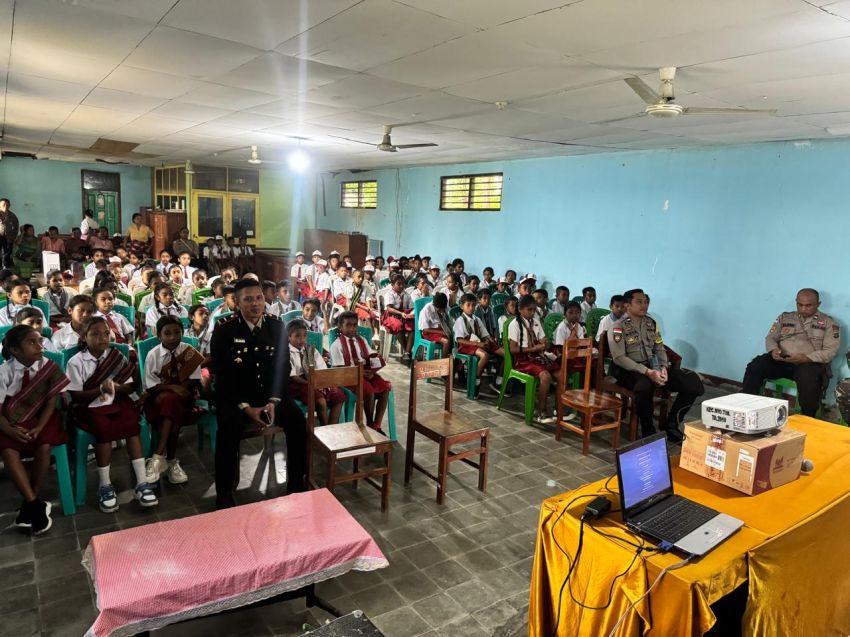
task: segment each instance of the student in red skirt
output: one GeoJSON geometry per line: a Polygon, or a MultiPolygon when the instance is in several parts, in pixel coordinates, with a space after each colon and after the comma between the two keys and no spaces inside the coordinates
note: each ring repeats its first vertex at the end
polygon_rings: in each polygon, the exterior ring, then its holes
{"type": "Polygon", "coordinates": [[[143,508],[159,504],[152,485],[146,482],[145,465],[139,434],[139,412],[129,396],[134,390],[132,379],[137,366],[129,362],[117,349],[110,347],[111,332],[105,318],[91,317],[83,321],[79,344],[82,350],[68,361],[67,373],[70,383],[67,388],[72,400],[75,424],[95,437],[95,453],[100,484],[98,492],[99,507],[103,512],[110,513],[118,510],[118,500],[110,475],[113,441],[126,439],[126,447],[136,479],[135,497],[143,508]]]}
{"type": "Polygon", "coordinates": [[[2,352],[5,361],[0,368],[0,453],[13,483],[24,498],[15,521],[17,527],[30,528],[35,536],[45,532],[53,525],[50,517],[51,503],[41,500],[38,496],[49,468],[51,447],[66,443],[66,437],[56,405],[55,397],[70,383],[56,364],[43,356],[42,335],[28,325],[18,325],[9,330],[3,339],[2,352]],[[29,477],[21,459],[22,451],[33,455],[32,473],[29,477]]]}
{"type": "Polygon", "coordinates": [[[201,366],[205,360],[204,355],[189,344],[182,342],[183,328],[181,319],[171,316],[164,316],[157,321],[156,330],[161,343],[149,351],[145,359],[145,364],[143,405],[146,419],[159,433],[157,447],[146,465],[146,481],[150,484],[157,484],[163,471],[171,484],[181,484],[189,481],[176,456],[176,451],[181,427],[192,423],[194,419],[193,408],[201,386],[201,366]]]}
{"type": "Polygon", "coordinates": [[[453,331],[459,354],[473,355],[478,358],[474,399],[478,399],[481,385],[481,378],[490,360],[490,355],[498,348],[498,344],[490,335],[482,319],[474,314],[478,299],[475,293],[467,293],[461,299],[460,306],[463,313],[455,320],[453,331]]]}
{"type": "MultiPolygon", "coordinates": [[[[291,369],[289,389],[290,397],[308,405],[308,374],[311,368],[320,369],[327,369],[327,365],[322,357],[313,346],[307,344],[307,325],[303,320],[295,319],[287,326],[289,344],[291,369]]],[[[335,424],[339,423],[341,411],[346,399],[344,392],[340,389],[335,387],[316,390],[315,397],[317,415],[321,425],[335,424]]]]}
{"type": "Polygon", "coordinates": [[[405,278],[399,274],[393,276],[390,289],[383,292],[384,306],[384,311],[381,319],[381,323],[389,333],[397,337],[401,345],[403,353],[402,362],[409,360],[413,342],[413,316],[412,301],[409,294],[404,290],[405,278]]]}
{"type": "Polygon", "coordinates": [[[559,375],[559,364],[556,355],[549,351],[549,346],[536,311],[537,305],[532,295],[525,295],[519,299],[518,315],[508,326],[508,338],[514,369],[536,376],[538,380],[537,410],[534,421],[540,424],[552,424],[556,419],[548,415],[546,406],[549,388],[559,375]]]}
{"type": "Polygon", "coordinates": [[[426,340],[440,344],[442,349],[442,358],[448,357],[451,350],[453,339],[453,332],[447,311],[448,301],[445,293],[437,292],[431,302],[427,304],[420,310],[419,319],[419,327],[421,335],[426,340]]]}
{"type": "Polygon", "coordinates": [[[385,363],[378,354],[374,352],[367,340],[357,334],[358,320],[354,312],[347,311],[340,314],[337,321],[339,329],[339,337],[330,348],[332,367],[364,364],[364,379],[363,388],[366,419],[368,426],[381,432],[380,425],[386,412],[391,384],[381,377],[378,373],[385,363]]]}

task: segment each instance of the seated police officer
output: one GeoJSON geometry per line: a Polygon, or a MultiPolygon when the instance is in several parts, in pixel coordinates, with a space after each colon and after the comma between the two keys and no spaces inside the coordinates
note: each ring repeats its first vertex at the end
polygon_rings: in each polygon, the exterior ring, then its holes
{"type": "Polygon", "coordinates": [[[306,422],[302,413],[288,395],[290,368],[288,340],[285,326],[277,317],[265,313],[265,301],[261,284],[254,279],[241,279],[234,285],[238,311],[219,321],[213,333],[210,346],[211,364],[215,379],[215,398],[218,422],[217,445],[215,457],[216,508],[235,506],[233,490],[238,482],[239,452],[240,439],[245,431],[260,431],[272,425],[283,426],[286,436],[287,458],[287,494],[306,490],[306,422]]]}
{"type": "Polygon", "coordinates": [[[697,373],[669,366],[661,335],[656,322],[647,315],[648,297],[641,289],[626,291],[624,295],[626,313],[614,323],[608,333],[608,343],[613,361],[611,372],[618,384],[634,392],[636,409],[642,436],[652,435],[655,431],[653,424],[653,398],[656,387],[663,386],[674,392],[678,392],[666,423],[659,423],[660,428],[665,431],[669,440],[679,443],[683,438],[679,425],[697,397],[704,393],[704,387],[697,373]]]}
{"type": "Polygon", "coordinates": [[[796,298],[796,312],[785,312],[779,315],[765,338],[766,353],[756,357],[747,366],[743,381],[742,393],[759,394],[765,379],[782,378],[793,379],[797,385],[798,400],[803,415],[814,417],[831,375],[830,363],[838,353],[840,338],[839,327],[830,316],[819,312],[820,300],[817,290],[808,288],[798,291],[796,298]]]}

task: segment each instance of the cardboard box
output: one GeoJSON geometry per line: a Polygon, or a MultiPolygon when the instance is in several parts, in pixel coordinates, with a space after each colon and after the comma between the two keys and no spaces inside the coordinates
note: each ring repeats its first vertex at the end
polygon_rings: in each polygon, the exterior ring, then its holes
{"type": "Polygon", "coordinates": [[[42,251],[43,265],[43,271],[45,274],[55,269],[61,270],[60,255],[56,252],[44,250],[46,251],[42,251]]]}
{"type": "Polygon", "coordinates": [[[776,435],[749,435],[708,428],[698,421],[685,424],[680,467],[750,495],[755,495],[795,480],[799,477],[804,454],[805,433],[787,427],[778,431],[776,435]]]}

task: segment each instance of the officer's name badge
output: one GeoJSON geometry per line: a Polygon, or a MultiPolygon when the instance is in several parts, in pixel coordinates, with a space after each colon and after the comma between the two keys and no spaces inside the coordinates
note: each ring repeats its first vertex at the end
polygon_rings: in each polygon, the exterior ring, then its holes
{"type": "Polygon", "coordinates": [[[244,344],[246,342],[245,339],[239,338],[234,338],[233,341],[235,343],[240,343],[244,344]]]}

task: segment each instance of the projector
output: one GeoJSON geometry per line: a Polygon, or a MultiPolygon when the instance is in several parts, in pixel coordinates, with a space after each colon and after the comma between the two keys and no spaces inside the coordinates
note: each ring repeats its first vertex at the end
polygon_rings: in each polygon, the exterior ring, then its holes
{"type": "Polygon", "coordinates": [[[782,428],[786,424],[788,416],[788,404],[786,400],[739,393],[704,401],[702,405],[702,422],[707,427],[718,428],[746,434],[758,434],[782,428]]]}

